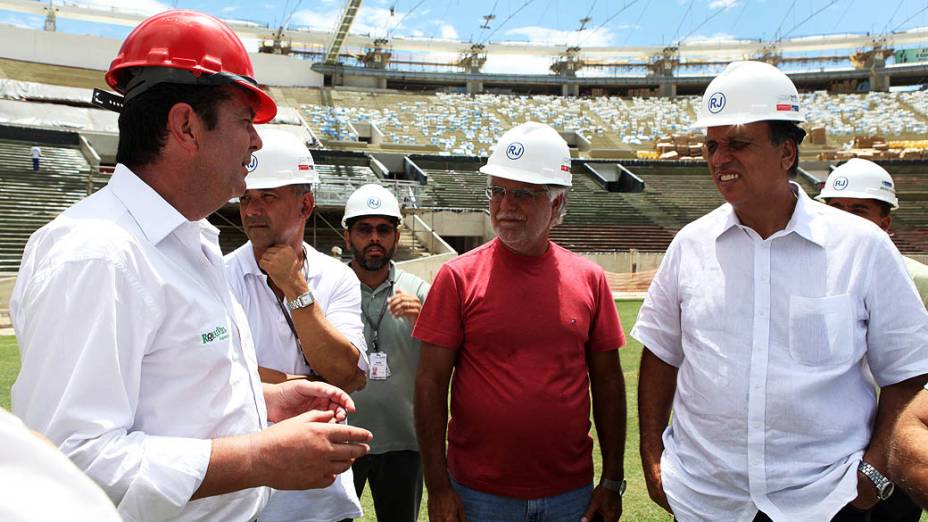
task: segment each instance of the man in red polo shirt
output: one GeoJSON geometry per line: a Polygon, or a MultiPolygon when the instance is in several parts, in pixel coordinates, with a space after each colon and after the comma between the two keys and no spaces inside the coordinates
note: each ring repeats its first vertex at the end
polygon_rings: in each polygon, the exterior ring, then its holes
{"type": "Polygon", "coordinates": [[[549,126],[528,122],[505,133],[482,172],[487,174],[491,221],[498,238],[445,264],[437,275],[413,333],[422,343],[415,402],[416,423],[427,488],[429,520],[592,520],[595,515],[614,522],[621,514],[625,425],[625,390],[617,349],[625,343],[623,331],[602,268],[549,241],[549,231],[564,216],[571,179],[569,150],[562,137],[549,126]],[[589,414],[591,390],[593,410],[603,458],[602,477],[594,488],[589,414]],[[451,420],[448,424],[447,392],[452,370],[451,420]],[[446,426],[448,447],[445,455],[446,426]]]}

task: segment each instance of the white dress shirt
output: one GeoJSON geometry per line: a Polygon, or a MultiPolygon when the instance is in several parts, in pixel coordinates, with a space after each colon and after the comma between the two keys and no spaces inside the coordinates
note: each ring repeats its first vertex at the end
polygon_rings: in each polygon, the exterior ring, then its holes
{"type": "Polygon", "coordinates": [[[0,506],[0,520],[7,522],[56,521],[95,522],[121,522],[113,504],[104,492],[59,451],[31,431],[13,415],[0,407],[0,491],[4,492],[0,506]]]}
{"type": "MultiPolygon", "coordinates": [[[[307,375],[311,370],[298,347],[296,339],[281,309],[284,300],[278,300],[268,285],[266,276],[259,267],[250,241],[225,257],[227,275],[234,293],[243,306],[254,337],[259,366],[293,374],[307,375]]],[[[315,306],[319,306],[328,322],[348,339],[360,352],[358,368],[366,374],[368,367],[366,348],[361,317],[361,299],[360,282],[350,267],[304,243],[306,258],[304,262],[304,274],[315,299],[315,306]]],[[[328,488],[299,491],[274,491],[270,501],[260,516],[261,522],[328,522],[362,516],[361,506],[354,487],[352,470],[348,468],[328,488]]]]}
{"type": "Polygon", "coordinates": [[[189,502],[203,480],[209,463],[212,438],[256,432],[266,426],[266,410],[249,326],[225,279],[216,230],[207,221],[190,222],[127,168],[119,164],[106,187],[70,208],[34,234],[28,242],[11,301],[12,318],[22,355],[22,369],[12,391],[13,410],[31,427],[47,435],[108,494],[125,520],[244,521],[253,519],[267,500],[269,489],[257,488],[189,502]]]}
{"type": "Polygon", "coordinates": [[[661,461],[662,485],[677,519],[751,521],[759,509],[776,521],[826,521],[856,496],[857,466],[870,440],[877,402],[867,365],[881,388],[928,372],[928,317],[903,266],[902,258],[885,233],[868,221],[810,200],[796,184],[798,201],[787,227],[764,240],[753,230],[742,225],[728,203],[683,228],[675,237],[650,288],[631,334],[663,361],[678,368],[672,423],[663,434],[665,449],[661,461]]]}

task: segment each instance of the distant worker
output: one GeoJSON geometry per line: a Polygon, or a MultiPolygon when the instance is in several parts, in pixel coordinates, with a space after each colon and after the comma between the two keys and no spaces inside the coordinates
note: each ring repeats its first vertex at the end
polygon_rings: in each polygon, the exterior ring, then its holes
{"type": "MultiPolygon", "coordinates": [[[[317,251],[303,240],[305,225],[314,208],[312,188],[318,181],[310,153],[301,140],[289,133],[271,128],[258,127],[264,148],[253,153],[245,192],[240,198],[241,220],[249,241],[225,257],[227,275],[234,294],[243,307],[252,332],[262,382],[275,383],[298,377],[328,382],[350,393],[364,386],[367,363],[361,318],[361,294],[357,277],[346,265],[317,251]]],[[[350,469],[339,475],[332,485],[324,489],[275,492],[259,518],[264,522],[333,522],[362,516],[350,469]]]]}
{"type": "Polygon", "coordinates": [[[340,246],[334,245],[330,250],[332,257],[340,260],[342,256],[343,252],[342,248],[340,246]]]}
{"type": "Polygon", "coordinates": [[[362,315],[369,347],[370,368],[368,386],[352,395],[358,411],[351,419],[352,424],[367,429],[376,435],[368,455],[355,461],[353,468],[356,490],[359,497],[363,492],[366,481],[370,483],[377,521],[413,522],[418,519],[422,490],[422,469],[415,429],[413,404],[416,372],[420,353],[420,343],[411,336],[429,287],[427,282],[397,267],[393,261],[400,235],[398,226],[402,217],[397,200],[390,191],[377,184],[368,184],[357,189],[347,200],[343,221],[345,247],[352,255],[350,266],[361,281],[362,315]]]}
{"type": "Polygon", "coordinates": [[[680,521],[729,520],[742,522],[831,521],[870,521],[870,509],[893,494],[886,461],[890,430],[904,404],[928,382],[928,316],[904,269],[899,253],[886,234],[858,218],[814,202],[791,178],[796,176],[803,137],[801,101],[791,78],[770,64],[751,61],[732,62],[710,83],[704,95],[695,127],[706,128],[704,153],[711,178],[726,203],[680,230],[668,249],[641,308],[632,335],[644,345],[639,376],[639,402],[641,459],[650,498],[680,521]],[[877,395],[864,363],[868,363],[880,391],[877,395]]]}
{"type": "Polygon", "coordinates": [[[618,350],[626,341],[603,269],[552,242],[548,235],[566,211],[571,161],[567,144],[553,128],[531,121],[505,132],[482,171],[487,176],[490,219],[497,238],[441,266],[413,333],[423,343],[416,384],[415,417],[427,488],[429,520],[507,521],[536,520],[619,520],[624,489],[625,391],[618,350]],[[602,472],[594,484],[590,418],[590,396],[602,457],[602,472]],[[448,424],[448,386],[451,375],[451,420],[448,424]]]}
{"type": "Polygon", "coordinates": [[[145,19],[127,36],[104,78],[122,97],[96,90],[94,102],[120,109],[117,166],[107,186],[68,209],[29,238],[9,307],[23,364],[12,390],[12,409],[31,428],[43,433],[104,490],[126,521],[250,522],[258,517],[273,489],[302,489],[327,486],[365,452],[370,432],[334,423],[354,408],[349,395],[333,386],[301,380],[272,385],[260,382],[250,326],[230,289],[223,267],[217,229],[205,218],[245,190],[248,161],[262,143],[252,123],[270,121],[276,113],[276,102],[257,87],[248,53],[232,29],[212,16],[188,10],[169,10],[145,19]]]}
{"type": "Polygon", "coordinates": [[[42,156],[41,148],[37,145],[33,145],[31,148],[31,154],[33,171],[37,173],[40,169],[40,160],[42,156]]]}
{"type": "MultiPolygon", "coordinates": [[[[824,189],[816,199],[823,201],[830,206],[852,213],[872,222],[888,233],[892,223],[891,211],[899,208],[894,181],[888,172],[876,163],[865,159],[853,158],[835,169],[827,178],[824,189]]],[[[913,281],[926,307],[928,307],[928,266],[908,257],[902,256],[906,269],[913,281]]]]}

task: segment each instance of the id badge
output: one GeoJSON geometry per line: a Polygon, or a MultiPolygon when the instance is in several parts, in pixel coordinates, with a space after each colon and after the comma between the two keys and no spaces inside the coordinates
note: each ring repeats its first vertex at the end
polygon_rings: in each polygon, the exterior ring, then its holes
{"type": "Polygon", "coordinates": [[[376,352],[369,355],[369,361],[370,365],[369,376],[370,380],[387,380],[390,376],[390,370],[387,361],[387,354],[383,352],[376,352]]]}

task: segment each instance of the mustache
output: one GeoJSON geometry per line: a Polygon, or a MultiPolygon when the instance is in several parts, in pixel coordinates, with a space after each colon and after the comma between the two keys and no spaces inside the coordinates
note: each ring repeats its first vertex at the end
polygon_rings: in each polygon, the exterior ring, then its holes
{"type": "Polygon", "coordinates": [[[256,217],[251,218],[246,218],[243,220],[243,224],[245,227],[260,226],[266,226],[270,223],[266,218],[256,217]]]}
{"type": "Polygon", "coordinates": [[[523,221],[525,220],[525,216],[521,214],[513,212],[505,211],[501,211],[496,213],[496,220],[510,220],[523,221]]]}

